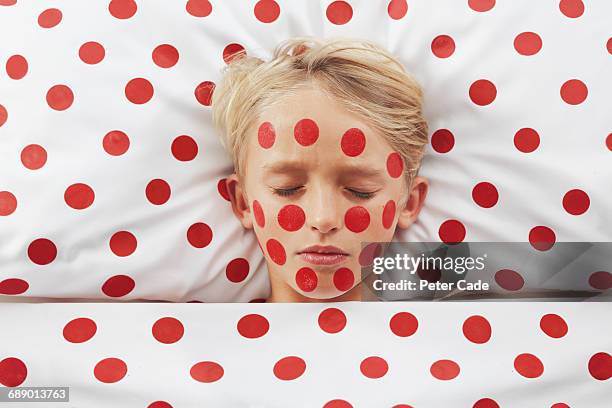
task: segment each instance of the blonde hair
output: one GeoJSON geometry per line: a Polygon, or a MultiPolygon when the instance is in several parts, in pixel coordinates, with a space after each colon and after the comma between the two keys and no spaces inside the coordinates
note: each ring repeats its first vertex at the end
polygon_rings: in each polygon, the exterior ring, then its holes
{"type": "Polygon", "coordinates": [[[405,160],[404,173],[409,185],[418,172],[428,138],[428,126],[422,114],[423,93],[420,86],[393,55],[375,44],[367,41],[342,38],[320,39],[312,37],[297,37],[282,42],[275,49],[272,57],[268,62],[243,54],[235,54],[224,70],[222,80],[215,87],[212,98],[212,118],[214,124],[220,132],[221,142],[233,159],[235,170],[241,181],[245,167],[247,134],[256,124],[258,116],[263,109],[271,106],[284,95],[308,85],[317,84],[349,111],[357,115],[382,134],[395,151],[405,160]]]}

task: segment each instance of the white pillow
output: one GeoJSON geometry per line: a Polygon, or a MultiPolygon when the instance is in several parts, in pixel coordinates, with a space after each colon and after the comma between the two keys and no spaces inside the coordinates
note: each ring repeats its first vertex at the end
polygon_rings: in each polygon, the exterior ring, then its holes
{"type": "Polygon", "coordinates": [[[432,182],[426,203],[417,223],[409,231],[398,231],[398,240],[438,241],[457,234],[465,241],[525,241],[542,226],[552,229],[556,241],[610,241],[611,231],[609,181],[612,175],[609,97],[612,81],[606,70],[611,61],[608,22],[612,3],[567,1],[536,4],[526,0],[509,2],[481,1],[344,1],[296,2],[282,1],[164,2],[160,1],[34,2],[2,0],[0,10],[1,60],[5,66],[0,78],[0,293],[3,297],[68,298],[111,300],[152,299],[174,301],[251,301],[268,297],[269,285],[265,263],[252,231],[242,229],[223,196],[222,179],[232,172],[231,160],[221,146],[210,120],[209,95],[229,55],[239,49],[266,59],[278,42],[295,35],[350,36],[371,39],[395,53],[425,88],[425,108],[433,139],[420,173],[432,182]]]}

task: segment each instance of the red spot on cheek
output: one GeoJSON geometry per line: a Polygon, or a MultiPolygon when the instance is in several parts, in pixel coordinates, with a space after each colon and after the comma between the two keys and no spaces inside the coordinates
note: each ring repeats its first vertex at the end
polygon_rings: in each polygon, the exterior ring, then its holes
{"type": "Polygon", "coordinates": [[[368,266],[372,264],[375,257],[379,257],[382,253],[382,246],[377,243],[370,243],[361,250],[359,257],[359,262],[362,267],[368,266]]]}
{"type": "Polygon", "coordinates": [[[260,203],[256,200],[254,200],[252,205],[253,209],[254,216],[257,224],[261,227],[265,227],[265,218],[262,207],[261,207],[260,203]]]}
{"type": "Polygon", "coordinates": [[[370,217],[369,213],[367,209],[361,206],[351,207],[345,214],[345,218],[344,219],[346,227],[351,231],[357,233],[364,231],[369,225],[370,221],[370,217]]]}
{"type": "Polygon", "coordinates": [[[393,200],[389,200],[386,204],[383,211],[382,218],[382,223],[384,228],[389,229],[391,226],[395,217],[396,207],[395,203],[393,200]]]}
{"type": "Polygon", "coordinates": [[[285,250],[281,243],[274,239],[269,239],[266,244],[267,251],[272,261],[279,265],[285,264],[286,260],[286,255],[285,250]]]}
{"type": "Polygon", "coordinates": [[[348,156],[353,157],[360,155],[364,151],[366,142],[365,135],[360,129],[356,128],[351,128],[345,132],[341,139],[341,148],[344,153],[348,156]]]}
{"type": "Polygon", "coordinates": [[[333,282],[335,287],[340,291],[345,292],[352,288],[355,280],[353,272],[349,268],[343,267],[335,271],[333,278],[333,282]]]}
{"type": "Polygon", "coordinates": [[[311,145],[315,143],[319,136],[319,129],[316,123],[311,119],[306,118],[298,121],[294,127],[294,136],[296,140],[299,144],[303,146],[307,146],[311,145]]]}
{"type": "Polygon", "coordinates": [[[276,135],[275,134],[275,130],[273,126],[270,122],[265,122],[260,125],[258,132],[258,142],[262,148],[268,149],[274,145],[276,135]]]}
{"type": "Polygon", "coordinates": [[[400,177],[403,171],[403,161],[401,157],[397,152],[393,152],[388,156],[386,164],[387,170],[389,174],[392,178],[396,178],[400,177]]]}
{"type": "Polygon", "coordinates": [[[298,287],[302,290],[306,292],[310,292],[316,289],[318,282],[318,280],[316,272],[310,268],[304,267],[297,271],[295,279],[298,287]]]}
{"type": "Polygon", "coordinates": [[[284,229],[291,232],[299,230],[303,226],[305,222],[305,213],[299,206],[295,205],[285,205],[279,212],[277,217],[279,225],[284,229]]]}

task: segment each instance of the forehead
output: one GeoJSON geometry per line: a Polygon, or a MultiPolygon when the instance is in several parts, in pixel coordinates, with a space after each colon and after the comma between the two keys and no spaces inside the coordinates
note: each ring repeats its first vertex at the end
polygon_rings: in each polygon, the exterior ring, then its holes
{"type": "Polygon", "coordinates": [[[349,111],[329,94],[317,88],[308,88],[298,90],[284,96],[269,107],[261,112],[249,137],[249,162],[256,162],[269,168],[271,163],[293,161],[298,166],[324,166],[329,168],[348,165],[384,169],[384,158],[393,150],[383,136],[369,125],[366,121],[349,111]],[[304,146],[297,142],[295,133],[300,124],[315,124],[318,131],[318,136],[315,142],[304,146]],[[258,139],[260,127],[266,123],[272,127],[275,135],[273,145],[268,148],[262,148],[258,139]],[[365,147],[358,155],[346,155],[356,147],[350,145],[356,133],[363,134],[357,138],[365,141],[365,147]],[[353,135],[349,137],[343,137],[347,132],[353,135]]]}

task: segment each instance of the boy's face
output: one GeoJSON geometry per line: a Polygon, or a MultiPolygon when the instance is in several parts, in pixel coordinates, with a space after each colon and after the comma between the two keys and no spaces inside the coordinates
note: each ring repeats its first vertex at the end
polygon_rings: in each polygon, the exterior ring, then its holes
{"type": "MultiPolygon", "coordinates": [[[[405,164],[383,137],[320,90],[308,88],[283,98],[281,102],[261,113],[254,130],[248,136],[247,158],[242,186],[248,198],[248,207],[240,220],[246,228],[253,227],[267,261],[271,280],[283,283],[307,298],[327,299],[339,296],[351,289],[361,281],[361,268],[359,258],[363,241],[387,241],[392,239],[399,217],[403,215],[404,228],[416,218],[416,213],[398,207],[405,201],[408,190],[402,171],[405,164]]],[[[419,207],[423,203],[418,202],[411,205],[419,207]]]]}

